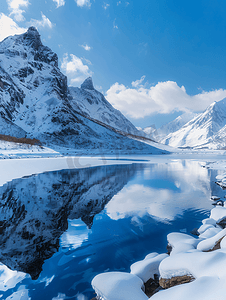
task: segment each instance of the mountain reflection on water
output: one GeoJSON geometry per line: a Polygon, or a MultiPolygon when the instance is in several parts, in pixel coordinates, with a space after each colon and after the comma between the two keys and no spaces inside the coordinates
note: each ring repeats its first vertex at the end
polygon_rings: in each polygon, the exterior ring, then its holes
{"type": "Polygon", "coordinates": [[[170,163],[138,164],[106,166],[77,170],[67,170],[45,173],[25,178],[14,180],[0,187],[0,281],[3,280],[4,289],[0,286],[3,300],[10,296],[19,297],[22,292],[25,299],[80,299],[79,293],[86,295],[81,299],[91,299],[94,294],[89,283],[95,275],[106,270],[122,270],[129,271],[129,266],[135,261],[141,259],[148,253],[154,251],[165,252],[166,240],[166,235],[173,230],[187,232],[191,231],[208,213],[211,208],[210,195],[217,194],[221,196],[222,192],[214,182],[215,176],[219,173],[201,167],[198,162],[190,160],[182,161],[178,160],[170,163]]]}

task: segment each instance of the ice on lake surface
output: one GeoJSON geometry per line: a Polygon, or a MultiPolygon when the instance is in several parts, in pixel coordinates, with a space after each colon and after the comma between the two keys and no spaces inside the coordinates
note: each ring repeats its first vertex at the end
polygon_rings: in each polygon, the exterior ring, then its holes
{"type": "Polygon", "coordinates": [[[224,192],[215,183],[215,178],[220,171],[202,168],[198,161],[190,160],[175,160],[158,163],[138,162],[131,164],[103,166],[77,170],[66,170],[44,173],[14,180],[0,187],[0,282],[2,286],[0,294],[2,299],[91,299],[94,295],[90,283],[94,276],[105,271],[128,271],[131,264],[143,258],[149,253],[155,251],[161,253],[166,252],[166,235],[173,231],[178,231],[188,233],[193,229],[200,226],[203,219],[209,216],[212,207],[211,196],[215,195],[223,198],[224,192]]]}

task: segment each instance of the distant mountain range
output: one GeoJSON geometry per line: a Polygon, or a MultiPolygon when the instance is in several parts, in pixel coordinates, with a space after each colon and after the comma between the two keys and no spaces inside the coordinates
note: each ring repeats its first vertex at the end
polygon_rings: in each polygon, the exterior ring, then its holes
{"type": "Polygon", "coordinates": [[[220,101],[212,103],[204,112],[199,114],[190,112],[182,114],[181,116],[157,129],[156,129],[155,125],[152,125],[143,129],[139,128],[141,134],[162,144],[170,146],[176,148],[182,148],[205,149],[222,150],[226,149],[226,98],[220,101]]]}
{"type": "Polygon", "coordinates": [[[190,148],[198,148],[202,149],[206,148],[213,149],[225,149],[226,145],[226,98],[220,101],[212,103],[204,112],[199,114],[193,118],[176,131],[170,133],[165,137],[161,139],[161,143],[175,147],[190,148]]]}
{"type": "Polygon", "coordinates": [[[140,136],[139,132],[132,123],[128,120],[117,110],[112,107],[107,101],[101,93],[94,89],[91,77],[86,79],[80,88],[67,87],[67,77],[63,75],[58,67],[58,57],[51,49],[43,45],[38,31],[34,27],[30,27],[26,33],[8,37],[0,43],[0,133],[17,137],[26,137],[39,139],[44,144],[54,148],[55,146],[66,147],[74,149],[88,149],[104,151],[106,153],[111,153],[115,150],[122,151],[125,153],[161,153],[165,152],[157,148],[159,144],[155,143],[156,148],[148,144],[150,140],[140,136]]]}
{"type": "Polygon", "coordinates": [[[164,143],[165,139],[165,137],[172,133],[177,131],[178,130],[197,115],[196,113],[188,112],[186,113],[184,113],[172,121],[168,123],[161,126],[160,128],[156,129],[156,127],[154,124],[150,126],[143,128],[138,128],[140,131],[140,133],[147,137],[159,142],[164,143]]]}

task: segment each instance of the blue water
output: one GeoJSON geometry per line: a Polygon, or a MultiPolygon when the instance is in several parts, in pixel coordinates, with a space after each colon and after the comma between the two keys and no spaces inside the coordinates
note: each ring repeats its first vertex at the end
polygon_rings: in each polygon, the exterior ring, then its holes
{"type": "Polygon", "coordinates": [[[12,181],[0,188],[0,228],[1,232],[0,243],[0,262],[16,272],[12,275],[11,283],[6,282],[5,291],[1,292],[2,300],[14,295],[15,299],[72,299],[84,300],[94,298],[94,293],[90,283],[94,276],[102,272],[119,270],[129,272],[130,265],[136,261],[144,258],[149,253],[154,252],[165,253],[167,244],[167,234],[173,231],[188,233],[193,229],[201,225],[201,220],[209,216],[212,205],[210,199],[211,195],[218,195],[223,198],[224,193],[214,182],[217,171],[203,169],[197,161],[187,160],[178,160],[168,163],[136,163],[125,165],[99,167],[81,170],[66,170],[55,172],[51,172],[12,181]],[[20,281],[15,278],[21,271],[30,275],[20,281]],[[23,291],[23,298],[18,296],[23,291]]]}

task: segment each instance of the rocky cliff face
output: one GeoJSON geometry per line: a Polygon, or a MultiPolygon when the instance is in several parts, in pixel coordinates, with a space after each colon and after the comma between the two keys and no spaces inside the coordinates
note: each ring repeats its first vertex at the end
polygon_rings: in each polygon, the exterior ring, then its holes
{"type": "Polygon", "coordinates": [[[93,106],[100,117],[103,112],[103,121],[117,123],[119,127],[122,126],[124,130],[132,130],[133,125],[107,102],[103,95],[95,90],[90,77],[85,81],[80,89],[72,89],[68,93],[67,77],[63,75],[58,67],[58,57],[52,50],[42,44],[40,36],[38,32],[34,27],[30,27],[26,33],[9,37],[4,40],[0,43],[0,132],[18,137],[25,136],[39,139],[45,144],[50,145],[58,145],[78,149],[101,149],[110,152],[116,149],[130,151],[134,152],[143,150],[147,153],[156,153],[161,151],[144,143],[138,142],[120,134],[87,117],[94,111],[87,111],[87,104],[84,110],[81,104],[81,100],[93,106]]]}
{"type": "Polygon", "coordinates": [[[58,67],[58,59],[56,54],[47,47],[42,45],[39,33],[34,27],[30,27],[27,32],[21,35],[6,38],[0,45],[0,56],[1,92],[0,96],[1,101],[2,115],[5,119],[9,119],[15,124],[31,135],[35,135],[39,132],[45,133],[51,131],[50,125],[53,115],[62,111],[66,104],[63,100],[67,98],[67,78],[60,71],[58,67]]]}
{"type": "Polygon", "coordinates": [[[41,271],[45,259],[49,258],[58,250],[60,237],[68,226],[68,219],[77,219],[81,218],[88,227],[92,226],[94,216],[100,212],[116,193],[118,193],[128,181],[135,173],[139,165],[120,165],[122,166],[100,167],[79,170],[75,170],[46,173],[22,179],[15,180],[7,184],[0,188],[0,256],[0,261],[11,269],[24,272],[30,274],[33,279],[37,279],[41,271]]]}

